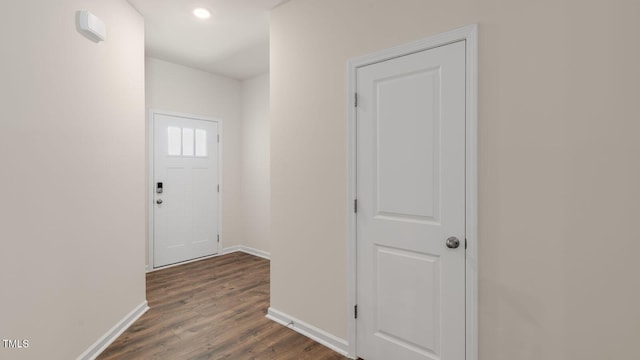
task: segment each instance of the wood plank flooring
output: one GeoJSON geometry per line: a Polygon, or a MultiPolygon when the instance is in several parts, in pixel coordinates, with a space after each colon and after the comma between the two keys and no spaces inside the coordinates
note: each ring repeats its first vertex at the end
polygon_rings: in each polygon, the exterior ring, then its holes
{"type": "Polygon", "coordinates": [[[99,356],[99,360],[130,359],[169,359],[173,360],[192,359],[305,359],[331,360],[347,358],[292,330],[265,318],[269,302],[269,261],[243,253],[237,252],[221,256],[174,267],[147,274],[147,297],[150,309],[99,356]]]}

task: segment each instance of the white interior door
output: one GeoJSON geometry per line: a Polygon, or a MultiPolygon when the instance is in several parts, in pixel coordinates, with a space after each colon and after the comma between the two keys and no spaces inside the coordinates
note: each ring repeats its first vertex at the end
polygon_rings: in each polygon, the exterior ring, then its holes
{"type": "Polygon", "coordinates": [[[356,83],[358,97],[357,112],[357,301],[357,355],[366,360],[386,359],[428,359],[463,360],[465,356],[465,41],[454,43],[358,68],[356,83]]]}
{"type": "Polygon", "coordinates": [[[218,253],[219,239],[218,233],[219,223],[218,205],[219,199],[218,142],[218,123],[214,122],[160,114],[154,114],[154,199],[154,267],[158,267],[189,260],[218,253]]]}

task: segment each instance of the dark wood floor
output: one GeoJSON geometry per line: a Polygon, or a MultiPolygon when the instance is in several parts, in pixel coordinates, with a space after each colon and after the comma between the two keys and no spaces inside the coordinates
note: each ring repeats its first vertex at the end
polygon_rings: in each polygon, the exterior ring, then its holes
{"type": "Polygon", "coordinates": [[[147,274],[147,297],[150,309],[99,356],[100,360],[125,359],[297,359],[348,359],[339,354],[283,326],[265,318],[269,302],[269,260],[238,252],[165,269],[147,274]]]}

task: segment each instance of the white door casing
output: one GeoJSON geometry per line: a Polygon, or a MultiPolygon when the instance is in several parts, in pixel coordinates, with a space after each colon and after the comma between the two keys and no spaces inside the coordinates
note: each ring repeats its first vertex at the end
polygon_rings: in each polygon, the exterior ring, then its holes
{"type": "Polygon", "coordinates": [[[152,112],[153,134],[152,209],[153,235],[152,261],[155,268],[216,254],[219,250],[219,165],[218,122],[191,117],[184,115],[168,114],[152,112]],[[158,192],[159,183],[162,183],[162,192],[158,192]]]}
{"type": "Polygon", "coordinates": [[[476,26],[471,26],[427,39],[356,59],[350,62],[350,87],[356,95],[357,106],[350,111],[350,201],[357,198],[357,212],[350,217],[350,306],[357,305],[358,318],[351,321],[349,330],[350,356],[368,359],[441,359],[448,360],[477,359],[476,303],[476,159],[475,70],[476,26]],[[445,246],[449,237],[459,238],[460,246],[454,249],[445,246]]]}

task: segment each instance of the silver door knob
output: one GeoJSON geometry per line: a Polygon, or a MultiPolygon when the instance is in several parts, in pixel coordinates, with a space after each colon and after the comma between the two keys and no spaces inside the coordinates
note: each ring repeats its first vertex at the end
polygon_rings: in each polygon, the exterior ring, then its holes
{"type": "Polygon", "coordinates": [[[156,202],[158,204],[162,204],[163,202],[163,200],[161,199],[157,199],[156,202]]]}
{"type": "Polygon", "coordinates": [[[454,249],[459,247],[460,243],[459,239],[455,237],[449,237],[446,241],[446,246],[449,248],[454,249]]]}

